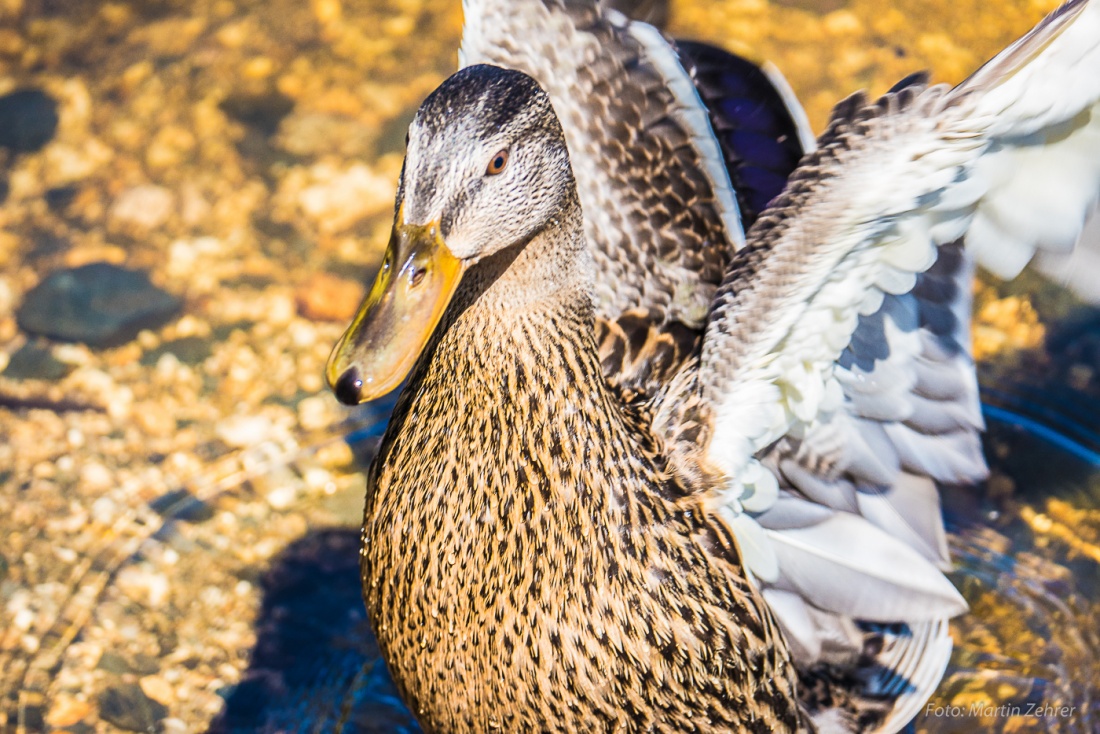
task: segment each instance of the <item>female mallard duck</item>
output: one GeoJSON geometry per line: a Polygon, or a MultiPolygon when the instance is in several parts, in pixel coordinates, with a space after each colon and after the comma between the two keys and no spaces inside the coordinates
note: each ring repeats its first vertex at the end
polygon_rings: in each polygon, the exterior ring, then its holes
{"type": "Polygon", "coordinates": [[[333,353],[326,375],[342,401],[353,403],[381,396],[409,376],[372,470],[363,527],[362,578],[368,611],[393,677],[428,731],[893,731],[903,726],[936,686],[950,648],[943,621],[966,607],[936,566],[946,561],[935,484],[981,476],[976,388],[965,350],[966,298],[957,286],[971,262],[957,240],[1004,271],[1020,267],[1035,246],[1070,246],[1100,186],[1100,6],[1073,0],[953,91],[911,82],[870,105],[859,95],[841,104],[821,141],[727,266],[699,336],[632,305],[612,320],[598,310],[595,268],[563,132],[546,93],[527,75],[488,66],[469,66],[427,98],[411,125],[390,250],[363,308],[333,353]]]}

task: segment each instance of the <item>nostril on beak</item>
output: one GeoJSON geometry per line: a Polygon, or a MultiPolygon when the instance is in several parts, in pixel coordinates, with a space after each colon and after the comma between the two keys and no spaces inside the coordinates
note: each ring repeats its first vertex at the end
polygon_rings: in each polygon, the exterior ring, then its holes
{"type": "Polygon", "coordinates": [[[363,384],[362,378],[357,368],[350,366],[341,376],[336,383],[333,388],[334,393],[338,400],[344,404],[353,406],[358,404],[363,384]]]}

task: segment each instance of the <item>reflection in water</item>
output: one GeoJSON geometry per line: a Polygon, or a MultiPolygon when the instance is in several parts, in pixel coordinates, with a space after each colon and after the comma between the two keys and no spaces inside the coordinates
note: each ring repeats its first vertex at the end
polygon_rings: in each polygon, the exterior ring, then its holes
{"type": "Polygon", "coordinates": [[[1033,422],[991,420],[986,445],[994,472],[984,495],[963,489],[947,496],[947,516],[956,568],[952,577],[971,606],[971,613],[952,622],[957,645],[948,674],[917,729],[930,732],[994,731],[999,732],[1092,732],[1100,723],[1100,635],[1094,623],[1100,613],[1100,511],[1073,509],[1100,505],[1100,462],[1082,459],[1064,447],[1071,440],[1061,434],[1052,442],[1046,439],[1054,432],[1033,422]],[[944,715],[962,709],[967,715],[944,715]]]}
{"type": "Polygon", "coordinates": [[[998,285],[1005,294],[1029,286],[1046,330],[1040,348],[1001,355],[980,365],[983,405],[988,427],[984,448],[993,472],[985,487],[944,493],[945,507],[957,569],[953,577],[971,606],[971,613],[952,622],[956,648],[949,671],[932,703],[935,708],[919,721],[919,730],[933,732],[995,731],[1000,732],[1093,732],[1100,726],[1100,634],[1094,621],[1100,617],[1100,381],[1099,321],[1095,307],[1069,306],[1064,293],[1029,278],[1031,283],[998,285]],[[966,716],[944,715],[962,710],[966,716]]]}

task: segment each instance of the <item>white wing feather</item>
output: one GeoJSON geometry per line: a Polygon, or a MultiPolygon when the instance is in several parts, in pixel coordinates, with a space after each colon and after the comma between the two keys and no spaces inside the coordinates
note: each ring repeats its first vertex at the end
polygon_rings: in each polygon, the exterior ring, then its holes
{"type": "MultiPolygon", "coordinates": [[[[818,660],[847,619],[905,621],[926,626],[911,642],[899,642],[900,655],[926,656],[909,707],[919,707],[935,687],[950,647],[942,620],[965,610],[965,604],[940,571],[947,559],[936,484],[967,484],[985,476],[978,436],[982,424],[968,338],[970,299],[968,289],[974,259],[999,275],[1014,276],[1038,250],[1071,249],[1100,193],[1100,3],[1073,0],[954,90],[904,91],[875,108],[851,109],[826,133],[806,172],[795,174],[786,196],[748,235],[749,251],[735,259],[708,324],[697,388],[713,412],[706,459],[730,481],[721,494],[735,534],[754,547],[745,557],[802,662],[818,660]],[[773,506],[748,512],[741,504],[762,465],[778,476],[781,490],[773,506]]],[[[894,716],[886,731],[905,724],[894,716]]]]}
{"type": "MultiPolygon", "coordinates": [[[[938,407],[909,399],[911,374],[898,383],[899,406],[890,404],[890,391],[874,390],[874,399],[861,402],[861,383],[873,378],[857,369],[837,371],[837,359],[857,335],[860,313],[881,311],[883,294],[910,294],[920,274],[937,262],[938,248],[963,232],[967,248],[989,267],[1005,272],[1015,271],[1040,247],[1062,247],[1076,240],[1100,187],[1100,5],[1074,1],[953,91],[929,88],[904,110],[890,111],[837,144],[816,159],[828,165],[801,206],[772,216],[789,219],[774,242],[765,242],[765,261],[746,283],[726,284],[746,291],[734,307],[716,309],[706,334],[701,372],[710,389],[714,414],[708,458],[736,484],[754,466],[756,454],[785,436],[804,438],[835,418],[846,392],[860,414],[902,420],[928,407],[918,418],[925,423],[981,425],[971,406],[937,414],[938,407]],[[797,271],[789,273],[791,259],[780,256],[785,250],[802,258],[797,271]]],[[[968,473],[949,458],[924,457],[920,437],[886,427],[905,464],[946,482],[968,473]]],[[[948,365],[933,365],[926,382],[934,394],[937,380],[968,379],[948,365]]],[[[757,227],[752,234],[758,243],[773,232],[757,227]]],[[[890,338],[894,351],[907,349],[900,338],[890,338]]],[[[897,329],[895,310],[887,315],[888,327],[897,329]]],[[[920,355],[920,342],[908,346],[912,356],[920,355]]]]}

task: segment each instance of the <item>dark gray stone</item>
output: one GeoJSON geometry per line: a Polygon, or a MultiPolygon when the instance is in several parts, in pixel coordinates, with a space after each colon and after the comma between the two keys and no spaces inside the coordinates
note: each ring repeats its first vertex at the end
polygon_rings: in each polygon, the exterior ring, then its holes
{"type": "Polygon", "coordinates": [[[214,516],[214,509],[208,504],[195,497],[186,489],[177,489],[166,493],[150,501],[149,507],[166,518],[185,521],[191,523],[205,522],[214,516]]]}
{"type": "Polygon", "coordinates": [[[39,89],[22,89],[0,96],[0,147],[7,148],[15,152],[33,152],[41,149],[53,138],[59,121],[57,101],[39,89]]]}
{"type": "Polygon", "coordinates": [[[29,292],[16,314],[19,327],[28,333],[67,341],[80,342],[96,347],[117,346],[133,339],[140,330],[159,327],[176,315],[182,304],[179,298],[153,285],[144,272],[127,269],[103,262],[55,271],[29,292]]]}
{"type": "Polygon", "coordinates": [[[281,122],[293,109],[295,103],[293,99],[275,90],[257,95],[244,94],[229,96],[220,105],[222,111],[239,121],[259,131],[263,136],[269,136],[275,133],[281,122]]]}
{"type": "Polygon", "coordinates": [[[140,676],[146,676],[158,673],[160,669],[160,664],[158,660],[152,656],[141,653],[136,653],[131,660],[131,666],[134,673],[140,676]]]}
{"type": "Polygon", "coordinates": [[[79,189],[75,186],[61,186],[52,188],[46,191],[44,197],[49,208],[52,212],[59,213],[63,213],[72,203],[79,193],[79,189]]]}
{"type": "Polygon", "coordinates": [[[158,660],[146,654],[139,653],[131,657],[111,651],[105,651],[101,656],[97,664],[96,668],[117,675],[134,674],[140,676],[152,675],[158,672],[160,668],[158,660]]]}
{"type": "Polygon", "coordinates": [[[128,661],[120,654],[110,651],[105,651],[101,656],[97,664],[97,669],[118,675],[134,672],[128,661]]]}
{"type": "Polygon", "coordinates": [[[29,342],[11,355],[8,365],[2,372],[4,377],[16,380],[37,379],[51,381],[58,381],[66,376],[73,370],[72,366],[56,359],[49,349],[33,342],[29,342]]]}
{"type": "Polygon", "coordinates": [[[98,697],[98,702],[101,718],[124,730],[136,732],[155,732],[157,723],[168,715],[168,709],[164,705],[148,697],[137,684],[118,684],[105,689],[98,697]]]}
{"type": "Polygon", "coordinates": [[[167,342],[141,356],[141,364],[145,366],[154,366],[164,354],[171,353],[183,364],[194,366],[203,363],[213,352],[214,341],[208,338],[198,337],[185,337],[167,342]]]}

